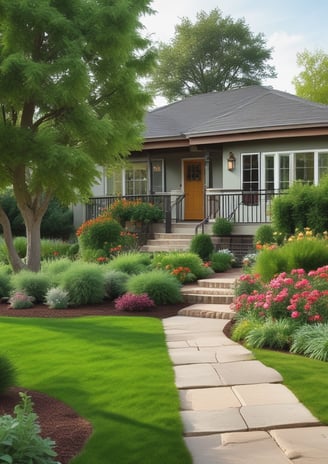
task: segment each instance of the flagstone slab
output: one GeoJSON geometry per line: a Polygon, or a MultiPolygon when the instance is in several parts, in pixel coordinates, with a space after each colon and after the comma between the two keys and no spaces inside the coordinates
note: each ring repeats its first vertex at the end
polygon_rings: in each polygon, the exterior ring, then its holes
{"type": "Polygon", "coordinates": [[[186,348],[184,349],[179,349],[169,350],[169,354],[172,361],[174,365],[182,365],[200,363],[216,363],[216,352],[210,352],[200,351],[195,348],[186,348]]]}
{"type": "Polygon", "coordinates": [[[313,416],[308,409],[300,403],[295,403],[291,404],[276,404],[244,406],[240,408],[240,413],[250,429],[267,429],[275,427],[288,426],[303,426],[317,424],[319,423],[318,419],[313,416]]]}
{"type": "Polygon", "coordinates": [[[188,342],[183,340],[184,341],[179,341],[173,341],[169,342],[168,340],[167,345],[168,349],[175,349],[184,348],[188,348],[189,346],[188,342]]]}
{"type": "Polygon", "coordinates": [[[250,361],[233,362],[229,363],[213,364],[213,367],[218,373],[223,382],[223,385],[229,386],[230,385],[257,384],[260,383],[274,383],[282,382],[283,378],[277,371],[264,365],[260,362],[256,360],[248,360],[250,361]]]}
{"type": "Polygon", "coordinates": [[[289,459],[298,464],[327,464],[328,460],[328,426],[321,426],[319,427],[309,427],[293,429],[283,429],[270,431],[271,435],[289,459]]]}
{"type": "Polygon", "coordinates": [[[229,431],[240,431],[247,430],[247,427],[237,408],[230,408],[214,411],[182,411],[180,412],[184,426],[184,435],[187,436],[203,435],[211,433],[217,433],[229,431]]]}
{"type": "Polygon", "coordinates": [[[220,347],[230,345],[236,345],[236,343],[224,335],[220,336],[199,336],[198,334],[198,337],[189,342],[191,346],[194,345],[200,347],[200,348],[205,347],[220,347]]]}
{"type": "Polygon", "coordinates": [[[193,457],[193,464],[292,464],[289,460],[266,432],[258,431],[260,432],[238,432],[217,434],[195,437],[186,437],[185,440],[187,446],[193,457]]]}
{"type": "Polygon", "coordinates": [[[178,329],[182,329],[186,331],[194,331],[198,332],[203,331],[213,331],[218,333],[222,332],[227,322],[226,320],[212,319],[200,318],[196,317],[180,316],[175,316],[163,319],[162,323],[165,329],[165,330],[178,329]]]}
{"type": "Polygon", "coordinates": [[[212,388],[191,389],[185,390],[179,390],[181,410],[215,410],[231,408],[238,408],[242,405],[230,387],[214,387],[212,388]]]}
{"type": "Polygon", "coordinates": [[[251,360],[255,358],[252,352],[244,347],[238,344],[233,344],[235,345],[230,345],[222,346],[217,350],[216,355],[217,361],[220,363],[234,362],[251,360]]]}
{"type": "Polygon", "coordinates": [[[257,384],[253,385],[245,385],[233,386],[232,389],[240,401],[243,406],[255,405],[276,404],[287,404],[298,403],[299,401],[295,395],[285,386],[281,384],[257,384]]]}
{"type": "Polygon", "coordinates": [[[186,388],[209,387],[213,387],[222,385],[222,381],[217,373],[213,368],[211,364],[194,364],[188,365],[174,366],[175,378],[175,383],[178,388],[186,388]]]}

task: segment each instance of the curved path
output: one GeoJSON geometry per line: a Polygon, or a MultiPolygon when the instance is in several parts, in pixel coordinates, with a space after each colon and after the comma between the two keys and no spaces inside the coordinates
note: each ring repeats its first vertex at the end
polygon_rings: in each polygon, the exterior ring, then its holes
{"type": "Polygon", "coordinates": [[[169,354],[174,366],[176,385],[179,391],[185,440],[193,459],[193,464],[328,464],[328,426],[321,426],[319,422],[282,383],[283,379],[279,373],[254,359],[250,351],[226,337],[223,332],[226,320],[184,316],[175,316],[163,320],[169,354]]]}

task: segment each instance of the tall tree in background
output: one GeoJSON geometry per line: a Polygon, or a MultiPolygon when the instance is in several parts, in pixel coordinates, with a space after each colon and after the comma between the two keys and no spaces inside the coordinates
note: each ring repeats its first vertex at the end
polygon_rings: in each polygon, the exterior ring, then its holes
{"type": "Polygon", "coordinates": [[[221,91],[238,87],[256,84],[260,84],[263,79],[275,77],[274,68],[267,63],[271,58],[271,49],[265,48],[265,41],[262,34],[253,35],[242,18],[234,22],[230,16],[223,17],[220,10],[216,9],[207,14],[202,10],[197,16],[197,20],[194,25],[188,18],[183,18],[180,24],[175,27],[175,36],[169,44],[160,43],[158,50],[158,66],[154,73],[151,86],[158,94],[167,98],[170,102],[185,96],[216,91],[221,91]]]}
{"type": "Polygon", "coordinates": [[[296,95],[318,103],[328,104],[328,55],[321,50],[312,53],[306,50],[297,54],[297,66],[305,68],[293,80],[293,84],[295,85],[296,95]]]}
{"type": "MultiPolygon", "coordinates": [[[[34,0],[0,0],[0,191],[11,185],[26,227],[27,243],[27,268],[36,271],[40,268],[40,223],[50,201],[54,196],[65,204],[74,203],[89,196],[93,185],[100,175],[97,166],[107,166],[124,158],[129,152],[140,146],[144,113],[151,100],[139,83],[139,77],[147,76],[153,62],[153,53],[149,47],[149,41],[142,38],[140,16],[152,12],[149,8],[150,0],[34,0]]],[[[10,222],[0,204],[0,219],[13,268],[16,272],[24,267],[13,246],[10,222]]]]}

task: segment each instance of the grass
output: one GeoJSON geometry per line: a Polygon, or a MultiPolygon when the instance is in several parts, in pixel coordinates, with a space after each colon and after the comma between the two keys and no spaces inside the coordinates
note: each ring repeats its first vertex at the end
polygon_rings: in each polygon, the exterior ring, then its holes
{"type": "Polygon", "coordinates": [[[328,371],[326,362],[306,358],[302,356],[266,350],[254,349],[253,351],[257,359],[264,364],[277,370],[283,377],[284,383],[312,413],[316,417],[323,423],[328,425],[328,405],[325,394],[328,389],[328,371]]]}
{"type": "Polygon", "coordinates": [[[126,317],[92,317],[47,319],[43,318],[0,318],[0,353],[9,354],[18,372],[18,385],[43,392],[69,404],[73,409],[92,423],[93,433],[81,454],[73,460],[71,464],[118,464],[151,464],[155,462],[171,464],[191,464],[191,458],[182,439],[183,428],[179,413],[179,398],[174,382],[174,374],[168,355],[161,320],[141,317],[126,317]]]}

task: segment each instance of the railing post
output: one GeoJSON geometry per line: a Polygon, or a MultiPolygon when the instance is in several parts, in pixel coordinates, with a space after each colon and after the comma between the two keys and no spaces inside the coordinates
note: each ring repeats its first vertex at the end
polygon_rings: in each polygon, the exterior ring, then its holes
{"type": "Polygon", "coordinates": [[[171,233],[172,229],[172,216],[171,209],[165,211],[165,232],[167,233],[171,233]]]}

